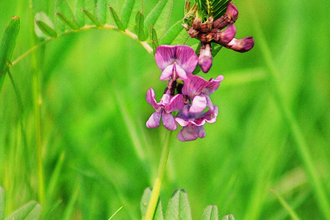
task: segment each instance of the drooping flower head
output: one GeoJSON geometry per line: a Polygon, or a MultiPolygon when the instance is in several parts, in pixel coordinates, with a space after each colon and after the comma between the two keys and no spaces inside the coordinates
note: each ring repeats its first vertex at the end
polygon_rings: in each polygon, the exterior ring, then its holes
{"type": "Polygon", "coordinates": [[[159,126],[160,124],[160,119],[162,119],[163,123],[164,126],[169,130],[175,130],[177,129],[177,125],[174,120],[174,118],[171,113],[171,112],[176,111],[178,111],[182,109],[184,105],[184,101],[183,96],[182,94],[178,94],[173,97],[168,93],[163,94],[163,95],[160,102],[158,103],[156,102],[154,89],[150,88],[147,93],[146,98],[147,102],[155,109],[155,112],[151,115],[146,124],[147,128],[154,128],[159,126]]]}
{"type": "Polygon", "coordinates": [[[167,45],[161,45],[156,49],[155,58],[157,64],[159,68],[163,71],[160,77],[160,80],[167,80],[171,78],[175,80],[178,78],[185,80],[189,74],[193,72],[198,62],[198,58],[194,51],[191,47],[183,45],[177,45],[173,46],[167,45]]]}

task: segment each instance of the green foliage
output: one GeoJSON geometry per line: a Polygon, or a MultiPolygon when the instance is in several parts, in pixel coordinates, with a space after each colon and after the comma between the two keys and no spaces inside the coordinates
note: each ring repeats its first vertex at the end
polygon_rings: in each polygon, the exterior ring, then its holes
{"type": "MultiPolygon", "coordinates": [[[[142,219],[144,219],[148,205],[151,195],[152,189],[153,188],[150,187],[146,188],[143,194],[140,204],[140,208],[142,216],[142,219]]],[[[157,204],[155,214],[153,220],[162,220],[164,219],[163,215],[162,204],[160,200],[159,200],[157,204]]]]}
{"type": "Polygon", "coordinates": [[[84,9],[82,9],[83,13],[98,27],[103,27],[102,23],[95,18],[95,16],[88,11],[84,9]]]}
{"type": "MultiPolygon", "coordinates": [[[[107,19],[106,20],[108,11],[107,6],[107,1],[105,0],[98,0],[96,6],[96,16],[99,22],[100,23],[105,24],[107,19]]],[[[93,21],[93,22],[96,26],[95,21],[93,21]]],[[[101,26],[96,25],[99,27],[101,26]]],[[[93,15],[90,13],[89,13],[89,14],[93,15]]]]}
{"type": "MultiPolygon", "coordinates": [[[[42,21],[36,21],[36,24],[41,31],[46,35],[50,37],[54,37],[53,38],[57,37],[57,34],[53,28],[52,28],[48,25],[42,21]]],[[[41,36],[40,34],[39,36],[41,36]]]]}
{"type": "Polygon", "coordinates": [[[215,20],[221,17],[225,12],[228,4],[231,0],[198,0],[197,2],[199,6],[199,13],[202,17],[207,19],[208,17],[212,16],[215,20]]]}
{"type": "MultiPolygon", "coordinates": [[[[93,23],[89,20],[86,21],[85,17],[83,13],[81,13],[83,9],[93,15],[95,14],[95,7],[94,0],[77,0],[75,6],[75,17],[79,25],[82,27],[86,24],[91,24],[93,23]]],[[[101,6],[100,4],[99,7],[101,6]]]]}
{"type": "Polygon", "coordinates": [[[121,13],[121,19],[123,27],[123,29],[126,29],[128,26],[131,15],[133,11],[134,3],[135,5],[135,0],[126,0],[123,6],[121,13]]]}
{"type": "Polygon", "coordinates": [[[12,17],[10,21],[3,33],[0,39],[0,91],[1,91],[4,81],[5,77],[5,73],[7,69],[11,59],[16,43],[16,39],[18,35],[20,27],[20,21],[19,17],[12,17]]]}
{"type": "Polygon", "coordinates": [[[207,206],[204,210],[201,220],[218,220],[218,210],[217,206],[213,205],[214,206],[209,205],[211,206],[207,206]]]}
{"type": "Polygon", "coordinates": [[[144,16],[139,10],[136,15],[136,20],[135,33],[137,34],[138,38],[140,41],[144,41],[146,38],[144,28],[144,16]]]}
{"type": "MultiPolygon", "coordinates": [[[[40,218],[42,209],[40,205],[35,201],[31,201],[18,209],[8,216],[5,220],[37,220],[40,218]]],[[[2,187],[0,187],[0,220],[3,220],[4,214],[5,200],[5,196],[4,191],[2,187]]]]}
{"type": "Polygon", "coordinates": [[[43,12],[38,12],[40,13],[36,13],[35,18],[35,32],[37,36],[38,37],[44,39],[48,38],[49,37],[56,37],[57,35],[56,31],[54,30],[54,26],[52,22],[48,16],[43,12]]]}
{"type": "Polygon", "coordinates": [[[114,9],[110,6],[110,8],[109,6],[110,12],[112,16],[112,17],[114,20],[119,30],[120,30],[124,31],[125,29],[122,23],[122,22],[114,9]]]}

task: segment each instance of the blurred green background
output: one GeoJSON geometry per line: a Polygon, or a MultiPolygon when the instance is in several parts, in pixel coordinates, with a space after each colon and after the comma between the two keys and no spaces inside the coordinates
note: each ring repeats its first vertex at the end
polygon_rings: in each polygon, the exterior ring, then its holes
{"type": "MultiPolygon", "coordinates": [[[[217,123],[205,125],[206,137],[192,142],[180,143],[175,137],[179,130],[174,132],[168,168],[161,193],[161,199],[165,205],[174,189],[183,188],[187,191],[194,219],[200,219],[204,208],[211,203],[218,206],[220,216],[232,213],[238,219],[290,219],[286,211],[269,189],[273,189],[281,195],[302,219],[327,219],[321,206],[329,204],[330,178],[330,151],[329,147],[330,137],[330,57],[329,0],[312,1],[284,0],[273,1],[251,0],[235,0],[240,16],[236,23],[237,37],[254,36],[256,45],[250,52],[242,54],[223,48],[215,58],[212,70],[206,75],[202,75],[207,79],[223,74],[225,78],[217,92],[212,95],[213,104],[220,106],[217,123]],[[278,91],[282,94],[283,104],[293,115],[308,147],[303,151],[296,143],[294,133],[290,127],[276,97],[278,91]],[[323,189],[320,193],[328,201],[323,201],[316,192],[318,187],[310,178],[303,157],[304,153],[311,159],[315,169],[311,173],[321,181],[323,189]],[[279,84],[274,83],[273,72],[279,84]]],[[[38,60],[36,71],[40,74],[42,100],[41,113],[42,152],[45,188],[44,219],[108,219],[119,207],[124,206],[114,219],[140,219],[139,202],[145,188],[151,186],[155,177],[165,130],[163,126],[149,131],[144,124],[153,110],[145,100],[146,91],[151,87],[156,90],[156,98],[160,98],[167,82],[159,82],[160,71],[153,58],[138,42],[116,31],[104,30],[89,30],[68,35],[48,43],[36,52],[38,60]]],[[[14,89],[7,76],[0,97],[0,184],[6,191],[6,215],[31,200],[39,200],[38,189],[38,163],[34,120],[32,74],[31,54],[11,68],[11,73],[21,95],[24,108],[23,113],[19,109],[14,89]]],[[[31,48],[31,17],[28,0],[0,1],[0,29],[2,33],[12,16],[20,16],[21,27],[12,61],[31,48]]],[[[44,11],[54,21],[54,0],[34,0],[34,12],[44,11]]],[[[183,17],[184,0],[175,1],[170,22],[174,23],[183,17]]],[[[143,10],[145,15],[157,4],[157,0],[145,1],[143,10]]],[[[119,2],[114,8],[119,9],[124,2],[119,2]]]]}

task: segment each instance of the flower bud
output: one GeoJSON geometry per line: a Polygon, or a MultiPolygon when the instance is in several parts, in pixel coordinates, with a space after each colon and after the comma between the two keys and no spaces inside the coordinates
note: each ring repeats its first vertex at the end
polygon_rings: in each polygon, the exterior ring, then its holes
{"type": "Polygon", "coordinates": [[[215,42],[221,45],[226,45],[231,41],[232,41],[236,33],[236,29],[234,25],[232,24],[225,29],[227,30],[221,31],[219,32],[214,34],[213,37],[215,42]]]}
{"type": "Polygon", "coordinates": [[[253,37],[246,37],[242,39],[235,39],[235,38],[226,45],[226,47],[231,49],[235,51],[242,52],[246,52],[253,48],[254,44],[254,40],[253,37]]]}
{"type": "Polygon", "coordinates": [[[198,39],[203,43],[208,43],[212,41],[213,37],[213,33],[206,33],[208,34],[204,33],[199,33],[197,36],[198,39]]]}
{"type": "Polygon", "coordinates": [[[201,29],[201,18],[199,18],[195,19],[195,21],[193,23],[193,28],[198,31],[201,29]]]}
{"type": "Polygon", "coordinates": [[[215,29],[219,29],[220,30],[226,27],[230,22],[230,21],[226,15],[223,15],[223,16],[219,18],[213,22],[213,26],[215,29]]]}
{"type": "Polygon", "coordinates": [[[209,44],[202,45],[202,46],[200,50],[200,54],[198,60],[198,62],[203,72],[206,73],[209,71],[212,65],[213,57],[212,59],[211,49],[211,45],[209,44]]]}
{"type": "Polygon", "coordinates": [[[237,20],[238,16],[238,10],[236,6],[231,2],[229,2],[227,7],[225,15],[226,14],[228,16],[231,21],[231,23],[233,23],[237,20]]]}
{"type": "Polygon", "coordinates": [[[211,31],[213,22],[213,18],[211,17],[209,17],[208,20],[200,25],[201,32],[207,33],[211,31]]]}
{"type": "Polygon", "coordinates": [[[192,27],[191,27],[188,32],[188,33],[191,38],[196,38],[199,32],[192,27]]]}

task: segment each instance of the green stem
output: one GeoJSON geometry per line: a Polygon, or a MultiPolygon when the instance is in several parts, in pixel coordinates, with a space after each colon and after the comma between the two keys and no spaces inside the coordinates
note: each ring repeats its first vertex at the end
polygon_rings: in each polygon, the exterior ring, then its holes
{"type": "Polygon", "coordinates": [[[161,187],[164,175],[166,170],[166,166],[169,155],[170,149],[170,139],[172,132],[170,131],[166,133],[164,140],[164,145],[162,151],[160,162],[156,179],[153,187],[151,196],[148,205],[146,213],[145,220],[152,220],[154,215],[155,211],[158,201],[161,187]]]}
{"type": "Polygon", "coordinates": [[[275,62],[274,62],[269,48],[261,27],[257,14],[254,9],[250,4],[251,14],[253,18],[259,45],[269,71],[270,82],[273,84],[273,91],[275,100],[280,112],[291,131],[291,134],[297,148],[298,153],[299,153],[307,174],[312,186],[313,186],[317,202],[321,211],[326,219],[330,219],[330,204],[328,200],[326,190],[325,190],[312,159],[310,151],[308,145],[301,129],[294,115],[287,105],[285,104],[282,92],[280,90],[280,84],[276,76],[279,72],[276,67],[275,62]]]}
{"type": "MultiPolygon", "coordinates": [[[[37,57],[35,51],[31,50],[32,81],[33,99],[34,114],[35,128],[35,137],[37,152],[37,159],[38,191],[39,203],[43,206],[45,201],[44,177],[43,170],[42,149],[41,126],[41,104],[42,102],[41,97],[41,93],[39,75],[37,61],[37,57]]],[[[34,1],[30,0],[30,8],[31,30],[31,45],[33,49],[35,47],[36,43],[34,32],[34,17],[33,2],[34,1]]]]}

